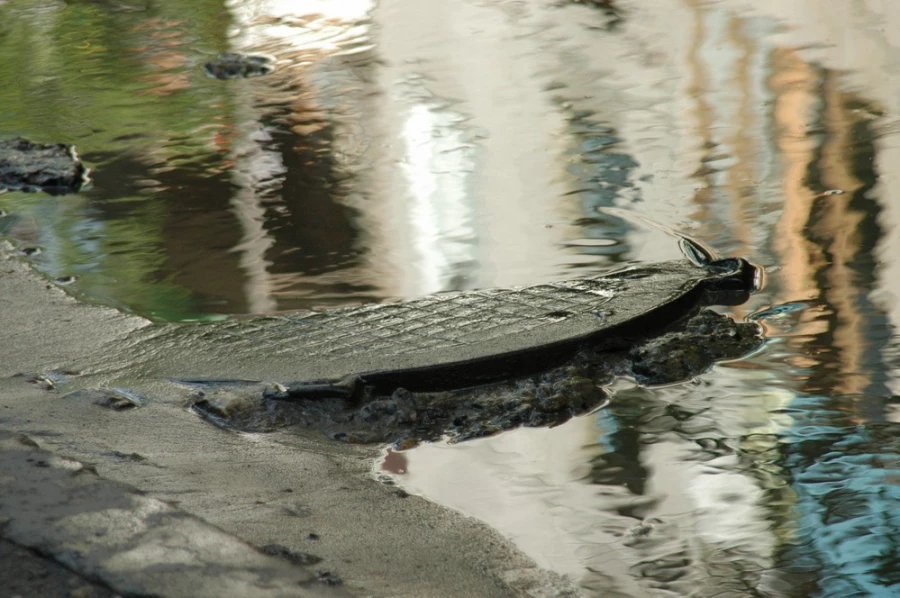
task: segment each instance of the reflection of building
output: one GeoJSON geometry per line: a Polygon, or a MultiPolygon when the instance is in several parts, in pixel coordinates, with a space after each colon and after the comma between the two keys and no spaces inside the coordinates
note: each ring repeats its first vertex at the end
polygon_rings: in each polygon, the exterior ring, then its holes
{"type": "Polygon", "coordinates": [[[231,39],[235,51],[273,55],[279,68],[270,76],[233,87],[236,134],[230,152],[230,176],[235,189],[230,199],[232,210],[244,232],[232,249],[239,254],[249,312],[255,313],[371,298],[371,287],[359,272],[360,235],[353,212],[345,202],[352,190],[342,161],[351,151],[340,140],[345,133],[346,107],[333,104],[339,98],[351,103],[356,92],[353,71],[367,68],[370,41],[366,12],[372,7],[368,0],[304,4],[301,12],[295,3],[271,0],[230,3],[236,35],[231,39]],[[335,58],[349,54],[355,57],[350,62],[335,58]],[[313,80],[327,81],[328,85],[314,85],[313,80]]]}
{"type": "MultiPolygon", "coordinates": [[[[8,28],[10,48],[35,47],[28,57],[0,65],[6,79],[29,84],[0,86],[5,106],[28,105],[32,86],[51,107],[53,120],[10,117],[20,130],[77,137],[88,160],[98,165],[94,188],[80,197],[26,208],[53,233],[43,243],[60,268],[99,260],[119,277],[132,306],[188,304],[198,296],[228,303],[226,310],[261,311],[476,286],[519,284],[563,276],[574,255],[563,246],[583,236],[575,190],[589,207],[615,205],[712,241],[716,248],[780,267],[754,305],[772,304],[782,312],[772,329],[798,319],[768,353],[684,387],[618,393],[616,407],[553,429],[523,431],[453,448],[424,447],[408,454],[409,479],[427,495],[481,517],[513,538],[542,564],[567,573],[595,591],[637,596],[648,587],[713,594],[725,578],[731,591],[785,582],[803,594],[827,587],[835,594],[872,593],[898,574],[886,557],[897,553],[896,427],[885,421],[884,403],[899,375],[884,364],[884,348],[900,310],[881,311],[875,294],[900,296],[900,234],[885,235],[900,218],[900,145],[879,137],[878,112],[900,115],[900,9],[896,3],[750,0],[632,2],[623,35],[597,27],[586,5],[544,11],[542,3],[480,3],[424,0],[245,1],[226,2],[232,20],[149,22],[135,13],[98,13],[95,3],[66,3],[67,18],[47,10],[8,28]],[[283,61],[272,76],[245,81],[206,81],[184,45],[195,34],[204,51],[266,52],[283,61]],[[188,287],[195,297],[168,298],[188,287]]],[[[646,242],[637,230],[598,220],[594,236],[620,245],[579,248],[591,264],[628,246],[636,260],[669,258],[674,244],[662,235],[646,242]]],[[[223,3],[206,0],[200,14],[220,14],[223,3]]],[[[161,12],[178,12],[172,1],[157,3],[161,12]]]]}
{"type": "MultiPolygon", "coordinates": [[[[726,252],[749,255],[781,270],[770,273],[768,289],[754,301],[775,306],[773,331],[795,318],[799,320],[772,350],[735,368],[721,368],[698,386],[617,394],[618,404],[596,419],[577,419],[555,430],[518,432],[467,447],[418,449],[410,454],[407,480],[414,488],[493,523],[544,565],[572,574],[598,595],[663,591],[701,595],[744,595],[757,589],[776,595],[891,595],[887,585],[896,582],[897,488],[895,427],[882,425],[888,392],[884,348],[891,331],[886,316],[870,299],[879,282],[879,245],[885,242],[878,221],[886,208],[875,178],[898,176],[881,158],[872,103],[842,89],[842,79],[833,71],[811,64],[772,20],[732,10],[730,3],[690,3],[688,9],[660,0],[653,9],[678,25],[652,49],[665,55],[665,43],[684,50],[673,59],[682,75],[677,96],[666,106],[683,108],[671,116],[684,144],[697,144],[696,159],[671,162],[701,185],[693,195],[698,234],[726,252]],[[509,513],[519,511],[541,519],[524,528],[509,513]],[[451,491],[477,481],[480,491],[451,491]]],[[[662,152],[632,143],[643,131],[623,118],[616,128],[640,165],[652,164],[662,152]]],[[[653,218],[653,193],[642,187],[650,205],[630,206],[653,218]]],[[[809,14],[829,11],[817,3],[809,14]]]]}
{"type": "Polygon", "coordinates": [[[792,405],[795,423],[781,449],[797,495],[796,518],[789,522],[793,538],[784,550],[781,566],[789,569],[799,584],[804,582],[826,594],[889,595],[897,573],[891,570],[899,547],[892,538],[900,532],[900,520],[895,516],[900,494],[887,477],[900,463],[890,447],[878,445],[878,431],[890,393],[885,384],[883,352],[889,333],[884,315],[870,300],[879,272],[874,252],[883,234],[876,221],[881,208],[872,191],[876,184],[874,111],[869,103],[840,89],[832,73],[811,69],[793,53],[785,52],[775,58],[792,82],[776,100],[775,113],[783,115],[783,131],[802,129],[814,141],[801,148],[789,134],[779,139],[796,150],[783,152],[787,172],[794,175],[785,179],[785,209],[780,229],[786,280],[791,281],[784,300],[806,300],[812,308],[788,343],[801,359],[807,374],[792,405]],[[790,99],[806,100],[807,111],[793,107],[790,99]]]}
{"type": "MultiPolygon", "coordinates": [[[[368,28],[364,25],[370,1],[319,2],[322,13],[297,15],[295,2],[231,2],[233,20],[223,18],[223,0],[202,0],[187,10],[181,0],[167,0],[156,4],[151,14],[125,10],[99,11],[95,3],[69,3],[51,9],[26,3],[8,13],[17,32],[40,39],[39,70],[25,61],[6,61],[3,80],[25,82],[36,76],[58,83],[40,86],[36,97],[7,102],[22,107],[23,117],[8,125],[35,138],[76,141],[80,153],[94,169],[94,186],[83,191],[78,199],[43,207],[41,244],[48,249],[41,257],[51,275],[76,274],[75,288],[91,297],[162,319],[189,319],[218,312],[254,312],[336,301],[372,300],[371,284],[353,269],[359,264],[359,234],[353,210],[342,201],[347,162],[352,162],[341,126],[341,110],[322,98],[352,99],[353,70],[365,68],[368,28]],[[270,77],[226,82],[206,79],[200,66],[221,49],[271,53],[287,61],[270,77]],[[351,52],[354,57],[328,62],[332,56],[351,52]],[[320,76],[331,88],[310,80],[320,76]]],[[[31,89],[27,84],[2,86],[5,94],[31,89]]],[[[32,45],[12,40],[12,48],[32,45]]]]}
{"type": "Polygon", "coordinates": [[[564,226],[544,226],[559,219],[559,201],[552,182],[561,166],[546,159],[547,136],[554,134],[555,119],[529,94],[512,94],[503,106],[488,95],[508,94],[510,82],[495,78],[488,62],[490,48],[477,49],[479,37],[470,37],[449,56],[439,49],[451,20],[478,21],[461,10],[445,14],[437,3],[426,10],[422,3],[378,6],[376,18],[386,11],[374,40],[369,21],[372,2],[362,0],[303,3],[301,15],[295,3],[270,0],[228,4],[234,19],[233,50],[273,54],[280,66],[273,75],[233,87],[236,122],[232,153],[233,210],[245,233],[235,247],[240,257],[250,311],[423,294],[442,290],[531,282],[558,277],[563,253],[560,240],[564,226]],[[464,94],[423,76],[407,60],[414,55],[434,69],[446,58],[464,94]],[[520,104],[547,122],[537,138],[534,124],[519,128],[511,116],[520,104]],[[477,122],[486,108],[492,112],[483,126],[477,122]]]}

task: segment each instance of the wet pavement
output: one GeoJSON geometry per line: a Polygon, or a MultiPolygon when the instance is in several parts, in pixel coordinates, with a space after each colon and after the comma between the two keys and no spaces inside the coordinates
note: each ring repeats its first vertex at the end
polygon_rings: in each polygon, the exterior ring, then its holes
{"type": "Polygon", "coordinates": [[[183,321],[421,296],[431,292],[541,284],[674,257],[679,249],[669,230],[692,235],[724,255],[740,255],[766,268],[766,287],[747,304],[726,313],[760,322],[770,339],[763,350],[679,385],[651,388],[616,382],[608,407],[549,429],[514,430],[489,438],[388,453],[375,467],[406,490],[487,521],[544,568],[569,576],[587,595],[892,596],[900,583],[897,505],[898,345],[898,150],[900,10],[880,2],[668,1],[636,2],[357,0],[292,3],[261,0],[236,3],[126,0],[115,3],[10,0],[0,3],[0,136],[74,145],[90,170],[91,186],[65,197],[9,192],[0,196],[0,232],[51,281],[79,297],[160,320],[183,321]],[[272,73],[248,79],[211,79],[202,67],[224,51],[272,56],[272,73]]]}
{"type": "MultiPolygon", "coordinates": [[[[4,539],[46,555],[87,578],[110,586],[129,596],[158,595],[189,598],[232,596],[342,597],[350,594],[327,586],[341,583],[321,584],[311,572],[288,564],[277,555],[261,552],[246,543],[162,501],[144,496],[142,492],[101,478],[91,466],[40,449],[37,442],[26,435],[1,432],[0,471],[3,475],[3,499],[0,510],[4,539]]],[[[103,595],[95,585],[81,582],[80,596],[103,595]]],[[[36,587],[22,580],[26,595],[37,596],[36,587]]],[[[54,592],[60,584],[49,581],[45,584],[54,592]]]]}
{"type": "Polygon", "coordinates": [[[104,587],[86,580],[53,561],[5,540],[0,540],[0,559],[5,565],[0,575],[0,590],[7,596],[24,596],[34,595],[50,598],[114,598],[116,594],[104,587]]]}

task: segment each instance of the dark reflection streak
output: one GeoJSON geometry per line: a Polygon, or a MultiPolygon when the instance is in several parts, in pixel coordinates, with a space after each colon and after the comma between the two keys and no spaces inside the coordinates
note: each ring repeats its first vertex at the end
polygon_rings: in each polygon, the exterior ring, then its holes
{"type": "MultiPolygon", "coordinates": [[[[209,300],[226,301],[231,310],[244,311],[246,307],[243,295],[233,281],[241,279],[237,255],[223,251],[209,251],[215,247],[231,247],[236,245],[242,234],[240,226],[228,209],[233,188],[227,173],[186,165],[176,169],[150,173],[148,177],[159,183],[161,190],[154,194],[154,204],[165,206],[161,222],[160,241],[166,260],[164,275],[185,289],[190,289],[198,303],[209,300]]],[[[221,164],[225,157],[220,155],[204,157],[217,165],[221,164]]],[[[209,309],[200,307],[201,312],[209,309]]]]}
{"type": "Polygon", "coordinates": [[[287,209],[285,213],[269,211],[266,227],[277,241],[268,256],[271,261],[270,273],[283,281],[277,285],[276,296],[279,300],[279,309],[301,309],[322,303],[323,297],[330,294],[344,296],[344,301],[354,296],[358,299],[369,295],[370,287],[353,283],[352,278],[344,282],[327,284],[303,279],[341,270],[351,270],[360,265],[358,250],[359,235],[354,212],[340,201],[348,182],[338,174],[333,152],[333,124],[321,123],[322,127],[312,133],[298,134],[288,129],[281,129],[272,136],[275,149],[281,155],[286,171],[281,190],[281,200],[287,209]]]}
{"type": "Polygon", "coordinates": [[[333,270],[342,266],[341,261],[352,252],[357,234],[350,209],[340,203],[340,189],[344,185],[335,171],[335,162],[331,151],[333,127],[322,122],[319,130],[303,135],[282,128],[273,134],[272,149],[280,155],[286,171],[280,194],[287,211],[284,215],[274,211],[267,216],[267,226],[277,239],[278,254],[273,252],[273,272],[289,272],[296,268],[307,274],[314,274],[333,270]],[[285,250],[299,248],[300,252],[285,254],[285,250]],[[298,258],[289,256],[302,256],[304,261],[290,262],[298,258]]]}
{"type": "MultiPolygon", "coordinates": [[[[879,202],[872,199],[872,189],[878,184],[878,175],[874,168],[876,153],[874,141],[878,136],[872,129],[871,122],[866,119],[853,123],[850,133],[850,139],[854,141],[854,151],[851,155],[850,167],[853,174],[862,184],[853,195],[849,203],[849,208],[863,215],[859,226],[862,236],[858,253],[852,257],[849,263],[866,284],[866,288],[874,288],[879,278],[880,265],[875,255],[876,246],[885,233],[878,223],[882,208],[879,202]]],[[[864,102],[851,101],[846,104],[846,110],[866,112],[864,102]]]]}
{"type": "Polygon", "coordinates": [[[856,186],[858,182],[851,179],[840,157],[833,156],[835,148],[846,144],[846,131],[841,127],[839,114],[828,114],[835,110],[828,102],[836,97],[828,82],[831,74],[823,71],[820,84],[815,93],[815,97],[824,98],[825,104],[821,105],[809,129],[808,136],[820,139],[807,168],[806,185],[816,198],[812,202],[803,236],[821,251],[821,259],[810,258],[811,265],[819,267],[812,272],[814,288],[818,289],[821,304],[827,306],[823,319],[827,324],[825,330],[818,334],[815,342],[819,346],[833,348],[819,359],[816,374],[810,376],[804,390],[808,392],[819,392],[837,388],[842,382],[840,371],[844,364],[857,361],[845,352],[853,347],[844,345],[835,336],[852,332],[853,326],[839,320],[843,318],[855,318],[847,299],[852,290],[846,287],[847,282],[842,275],[842,263],[845,257],[835,241],[837,236],[846,236],[845,224],[830,222],[828,217],[834,206],[833,196],[823,195],[830,188],[825,179],[839,180],[842,186],[856,186]]]}
{"type": "Polygon", "coordinates": [[[833,377],[811,377],[807,391],[814,392],[824,387],[840,394],[857,394],[864,391],[873,368],[878,369],[878,362],[864,363],[864,352],[872,350],[871,339],[865,338],[874,328],[868,321],[872,315],[880,315],[868,298],[877,281],[877,269],[872,251],[883,234],[876,221],[881,208],[869,195],[877,180],[877,175],[873,169],[874,145],[870,121],[856,119],[858,102],[850,100],[834,89],[835,83],[827,75],[824,79],[822,97],[826,98],[821,126],[825,138],[810,166],[807,185],[819,195],[812,205],[807,238],[821,248],[825,258],[815,277],[824,304],[829,306],[828,326],[817,341],[820,346],[832,347],[837,350],[824,354],[835,358],[829,363],[818,360],[833,377]],[[833,195],[826,192],[834,188],[843,189],[846,193],[833,195]],[[853,267],[853,263],[866,264],[865,268],[853,267]]]}
{"type": "MultiPolygon", "coordinates": [[[[208,247],[213,245],[232,246],[240,237],[240,227],[228,211],[228,202],[232,189],[226,174],[208,170],[199,160],[185,164],[176,169],[162,169],[147,157],[132,153],[92,153],[85,158],[102,165],[93,175],[93,187],[86,193],[99,220],[119,229],[140,231],[132,235],[131,241],[159,245],[158,263],[142,265],[147,270],[138,274],[148,283],[172,285],[167,292],[164,287],[155,286],[154,293],[179,293],[183,302],[188,301],[189,289],[193,289],[195,311],[203,311],[202,302],[208,298],[225,299],[234,310],[244,309],[242,294],[230,292],[235,286],[220,275],[223,271],[239,277],[236,255],[225,252],[209,252],[208,247]],[[116,201],[124,197],[140,197],[145,195],[142,181],[152,181],[155,188],[152,199],[149,195],[146,200],[116,201]]],[[[135,295],[125,298],[125,307],[147,316],[166,318],[169,314],[156,313],[152,308],[158,303],[154,298],[135,295]]],[[[203,162],[221,163],[223,155],[202,157],[203,162]]],[[[123,256],[123,267],[130,265],[129,259],[123,256]]],[[[115,253],[115,248],[107,246],[106,252],[115,253]]]]}
{"type": "MultiPolygon", "coordinates": [[[[259,81],[259,88],[254,89],[254,107],[258,114],[258,125],[268,138],[261,142],[261,151],[273,156],[282,169],[275,180],[264,181],[257,191],[260,205],[265,210],[263,227],[271,243],[265,254],[266,275],[278,310],[306,309],[319,306],[373,300],[372,286],[362,279],[363,242],[360,238],[359,214],[346,203],[346,196],[354,190],[355,177],[337,138],[345,133],[347,122],[357,118],[353,109],[343,105],[356,97],[358,79],[366,70],[368,59],[357,56],[349,62],[342,59],[327,59],[311,67],[296,65],[284,68],[259,81]],[[347,69],[352,69],[354,76],[348,76],[347,69]]],[[[267,48],[272,54],[279,55],[279,48],[267,48]]]]}
{"type": "Polygon", "coordinates": [[[613,264],[624,262],[632,248],[627,236],[632,227],[626,220],[598,210],[616,205],[616,200],[624,197],[627,192],[635,190],[630,175],[639,165],[629,154],[616,150],[621,141],[613,127],[592,120],[593,113],[582,111],[572,115],[569,120],[570,132],[576,144],[572,152],[579,159],[570,169],[576,179],[577,191],[585,217],[576,222],[582,229],[584,238],[612,241],[605,245],[583,246],[578,248],[579,253],[604,257],[613,264]]]}
{"type": "Polygon", "coordinates": [[[574,4],[581,4],[595,8],[602,12],[608,19],[605,28],[610,31],[616,31],[625,21],[625,15],[623,10],[619,5],[618,0],[568,0],[574,4]]]}
{"type": "Polygon", "coordinates": [[[634,495],[644,495],[648,473],[647,468],[642,465],[640,457],[641,438],[642,434],[639,424],[642,415],[646,415],[647,408],[637,403],[627,405],[627,411],[620,408],[612,408],[602,414],[610,419],[610,425],[615,429],[604,438],[612,450],[598,455],[591,460],[590,481],[595,484],[625,487],[634,495]]]}

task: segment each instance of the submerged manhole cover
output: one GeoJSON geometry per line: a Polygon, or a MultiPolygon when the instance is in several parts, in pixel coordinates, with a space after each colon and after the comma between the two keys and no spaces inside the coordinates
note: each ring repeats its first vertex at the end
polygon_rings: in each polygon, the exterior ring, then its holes
{"type": "Polygon", "coordinates": [[[341,308],[329,311],[275,315],[215,323],[170,327],[161,335],[172,350],[201,352],[213,349],[224,356],[208,358],[219,366],[198,374],[205,376],[227,376],[229,369],[223,362],[249,360],[276,366],[291,395],[351,394],[362,385],[377,393],[388,393],[400,387],[416,392],[459,388],[544,370],[564,362],[588,344],[616,348],[659,330],[707,305],[743,303],[752,291],[757,270],[743,259],[726,259],[699,266],[686,261],[673,261],[622,270],[608,275],[521,288],[481,290],[433,295],[398,303],[341,308]]]}

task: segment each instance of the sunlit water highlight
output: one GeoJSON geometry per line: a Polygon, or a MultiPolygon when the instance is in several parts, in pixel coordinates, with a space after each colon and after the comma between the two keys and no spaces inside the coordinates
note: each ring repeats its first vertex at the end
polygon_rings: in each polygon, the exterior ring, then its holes
{"type": "Polygon", "coordinates": [[[757,314],[772,340],[759,354],[717,368],[693,382],[655,390],[618,385],[610,406],[552,429],[522,430],[458,445],[427,445],[389,456],[386,467],[406,489],[489,522],[543,566],[568,575],[590,596],[893,596],[900,592],[900,433],[898,309],[900,151],[900,7],[872,1],[824,4],[810,0],[604,2],[416,0],[288,2],[162,1],[125,0],[115,3],[8,0],[0,3],[0,134],[75,145],[92,171],[92,186],[70,196],[16,193],[0,194],[0,230],[47,276],[82,297],[163,320],[187,320],[406,297],[443,290],[539,283],[676,255],[678,242],[665,229],[693,235],[724,255],[741,255],[767,268],[767,287],[733,315],[757,314]],[[225,82],[205,77],[201,65],[223,50],[272,55],[277,71],[266,77],[225,82]]]}

